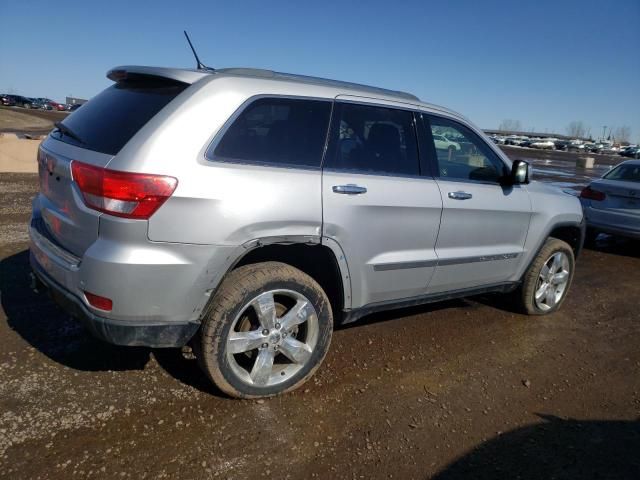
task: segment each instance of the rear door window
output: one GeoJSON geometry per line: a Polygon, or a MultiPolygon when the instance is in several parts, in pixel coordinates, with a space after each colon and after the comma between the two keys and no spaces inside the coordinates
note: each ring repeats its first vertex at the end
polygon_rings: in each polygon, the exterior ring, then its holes
{"type": "Polygon", "coordinates": [[[278,165],[296,167],[319,168],[321,164],[331,112],[331,102],[322,100],[279,98],[260,98],[246,107],[227,129],[218,143],[213,145],[213,154],[207,156],[214,160],[226,160],[240,162],[278,165]]]}
{"type": "Polygon", "coordinates": [[[418,150],[412,112],[398,109],[349,103],[336,103],[329,151],[324,168],[352,172],[391,175],[419,175],[418,150]]]}
{"type": "Polygon", "coordinates": [[[156,77],[135,77],[119,81],[96,96],[62,121],[65,128],[57,129],[52,132],[53,137],[64,142],[102,153],[114,155],[154,116],[189,85],[156,77]]]}

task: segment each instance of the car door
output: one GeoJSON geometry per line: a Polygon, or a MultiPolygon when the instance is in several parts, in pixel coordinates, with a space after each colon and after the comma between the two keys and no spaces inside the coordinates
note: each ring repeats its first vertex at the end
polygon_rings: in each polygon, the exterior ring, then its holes
{"type": "Polygon", "coordinates": [[[329,142],[323,167],[323,236],[338,243],[346,256],[351,282],[353,308],[417,296],[425,294],[436,265],[435,247],[442,206],[439,190],[434,179],[428,176],[421,176],[419,153],[415,129],[415,117],[412,111],[390,106],[339,101],[335,103],[329,142]]]}
{"type": "Polygon", "coordinates": [[[438,259],[438,264],[429,287],[429,294],[492,285],[515,280],[514,276],[521,259],[531,217],[531,205],[526,186],[522,185],[507,186],[501,181],[509,172],[509,167],[489,145],[468,126],[455,120],[435,115],[422,114],[422,131],[428,144],[432,146],[432,169],[442,196],[443,206],[441,224],[435,248],[438,259]],[[431,140],[434,135],[443,135],[460,145],[460,150],[438,147],[438,143],[431,140]]]}

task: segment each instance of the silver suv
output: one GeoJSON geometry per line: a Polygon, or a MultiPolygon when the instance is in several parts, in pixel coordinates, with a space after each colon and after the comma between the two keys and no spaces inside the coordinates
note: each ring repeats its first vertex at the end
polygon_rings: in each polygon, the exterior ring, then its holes
{"type": "Polygon", "coordinates": [[[227,395],[250,398],[273,395],[297,388],[314,373],[327,353],[334,324],[351,322],[371,312],[490,292],[511,292],[525,311],[536,316],[556,311],[566,296],[584,236],[583,213],[578,199],[536,182],[530,183],[530,166],[523,161],[512,162],[478,129],[457,113],[422,102],[411,94],[347,83],[253,69],[192,70],[123,66],[107,73],[115,83],[68,117],[43,142],[39,152],[40,193],[34,200],[30,228],[32,269],[60,305],[84,322],[95,335],[113,344],[170,347],[192,346],[207,376],[227,395]]]}

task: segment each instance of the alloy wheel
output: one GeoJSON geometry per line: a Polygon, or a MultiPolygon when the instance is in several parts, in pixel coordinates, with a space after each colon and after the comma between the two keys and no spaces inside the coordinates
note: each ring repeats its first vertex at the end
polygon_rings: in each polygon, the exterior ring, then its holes
{"type": "Polygon", "coordinates": [[[269,387],[288,380],[308,364],[318,341],[319,329],[317,312],[309,299],[296,291],[280,289],[263,292],[243,306],[231,325],[226,341],[226,356],[232,371],[241,382],[254,387],[269,387]]]}

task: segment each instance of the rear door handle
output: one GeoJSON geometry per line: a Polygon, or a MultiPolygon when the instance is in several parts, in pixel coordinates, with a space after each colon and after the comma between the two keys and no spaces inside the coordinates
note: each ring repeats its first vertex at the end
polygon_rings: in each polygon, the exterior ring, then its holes
{"type": "Polygon", "coordinates": [[[353,184],[347,184],[345,185],[333,185],[332,189],[334,193],[352,195],[356,195],[363,194],[367,192],[367,187],[360,186],[353,184]]]}
{"type": "Polygon", "coordinates": [[[449,192],[447,196],[451,199],[460,200],[465,200],[470,199],[472,198],[472,194],[462,191],[459,191],[455,192],[449,192]]]}

